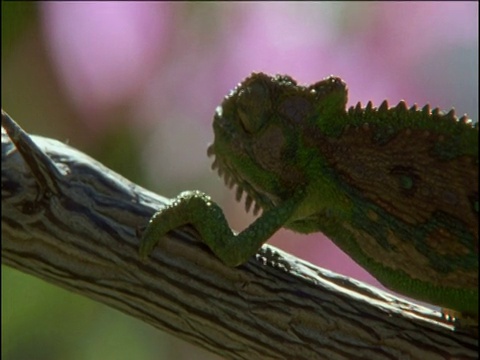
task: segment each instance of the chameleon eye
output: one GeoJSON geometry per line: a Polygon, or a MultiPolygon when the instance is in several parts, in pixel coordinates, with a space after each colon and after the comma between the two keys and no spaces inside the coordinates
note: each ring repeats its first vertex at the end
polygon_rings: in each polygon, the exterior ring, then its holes
{"type": "Polygon", "coordinates": [[[237,104],[237,111],[241,125],[247,133],[255,133],[267,122],[271,107],[271,100],[267,85],[259,81],[249,84],[238,93],[237,104]]]}

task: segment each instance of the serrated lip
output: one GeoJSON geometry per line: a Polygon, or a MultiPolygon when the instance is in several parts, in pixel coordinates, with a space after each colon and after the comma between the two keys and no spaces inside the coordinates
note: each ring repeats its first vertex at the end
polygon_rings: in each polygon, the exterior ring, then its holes
{"type": "Polygon", "coordinates": [[[228,188],[232,189],[236,186],[236,190],[235,197],[236,201],[240,202],[242,198],[244,193],[246,194],[244,198],[245,204],[245,209],[248,214],[253,204],[253,214],[256,215],[260,212],[261,208],[259,204],[255,200],[249,193],[246,189],[246,185],[242,185],[240,180],[230,168],[215,152],[214,143],[208,145],[207,152],[208,157],[213,157],[214,159],[211,166],[211,170],[217,171],[218,175],[224,180],[225,184],[228,188]]]}

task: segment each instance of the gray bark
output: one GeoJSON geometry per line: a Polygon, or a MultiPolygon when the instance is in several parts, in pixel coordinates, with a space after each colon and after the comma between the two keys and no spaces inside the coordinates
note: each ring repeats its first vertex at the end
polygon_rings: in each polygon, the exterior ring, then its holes
{"type": "Polygon", "coordinates": [[[37,136],[28,136],[2,111],[2,134],[2,263],[103,303],[229,359],[475,359],[478,355],[478,338],[474,332],[458,330],[438,312],[411,303],[359,282],[319,268],[266,244],[248,263],[236,268],[228,268],[218,261],[202,243],[193,229],[186,227],[173,232],[161,240],[150,258],[143,263],[138,256],[139,235],[156,209],[164,205],[166,199],[134,184],[82,153],[58,141],[37,136]]]}

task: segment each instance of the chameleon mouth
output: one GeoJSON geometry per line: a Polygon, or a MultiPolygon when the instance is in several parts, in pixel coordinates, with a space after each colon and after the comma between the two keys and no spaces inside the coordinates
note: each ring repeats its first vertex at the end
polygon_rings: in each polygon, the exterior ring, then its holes
{"type": "Polygon", "coordinates": [[[245,199],[245,209],[247,213],[250,211],[253,204],[253,214],[257,216],[262,208],[255,200],[251,193],[255,194],[255,190],[237,174],[231,166],[220,157],[215,154],[214,144],[210,144],[207,149],[207,153],[208,157],[214,157],[214,160],[211,166],[212,170],[217,171],[218,175],[223,178],[225,185],[232,190],[236,185],[236,192],[235,197],[236,201],[240,202],[244,193],[246,194],[245,199]]]}

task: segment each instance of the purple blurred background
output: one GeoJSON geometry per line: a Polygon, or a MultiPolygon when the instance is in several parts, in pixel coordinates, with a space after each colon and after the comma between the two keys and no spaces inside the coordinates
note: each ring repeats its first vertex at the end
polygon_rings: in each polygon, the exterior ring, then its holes
{"type": "MultiPolygon", "coordinates": [[[[38,21],[7,56],[2,58],[2,107],[28,131],[70,141],[72,145],[97,156],[103,161],[122,162],[125,175],[166,196],[172,197],[182,190],[195,188],[207,192],[222,205],[233,228],[241,230],[253,219],[211,170],[205,148],[212,139],[211,123],[214,109],[235,85],[253,72],[289,74],[302,84],[315,82],[331,74],[342,77],[349,87],[349,105],[371,100],[377,106],[386,98],[392,105],[403,99],[410,105],[430,103],[443,109],[454,107],[460,115],[466,113],[477,122],[478,115],[478,2],[329,2],[185,3],[45,2],[38,5],[38,21]],[[116,161],[99,155],[105,146],[115,151],[116,161]],[[121,142],[114,131],[125,128],[128,135],[121,142]],[[138,154],[134,161],[131,152],[138,154]]],[[[376,281],[320,234],[299,236],[287,231],[279,231],[270,242],[300,257],[336,272],[378,285],[376,281]]]]}

